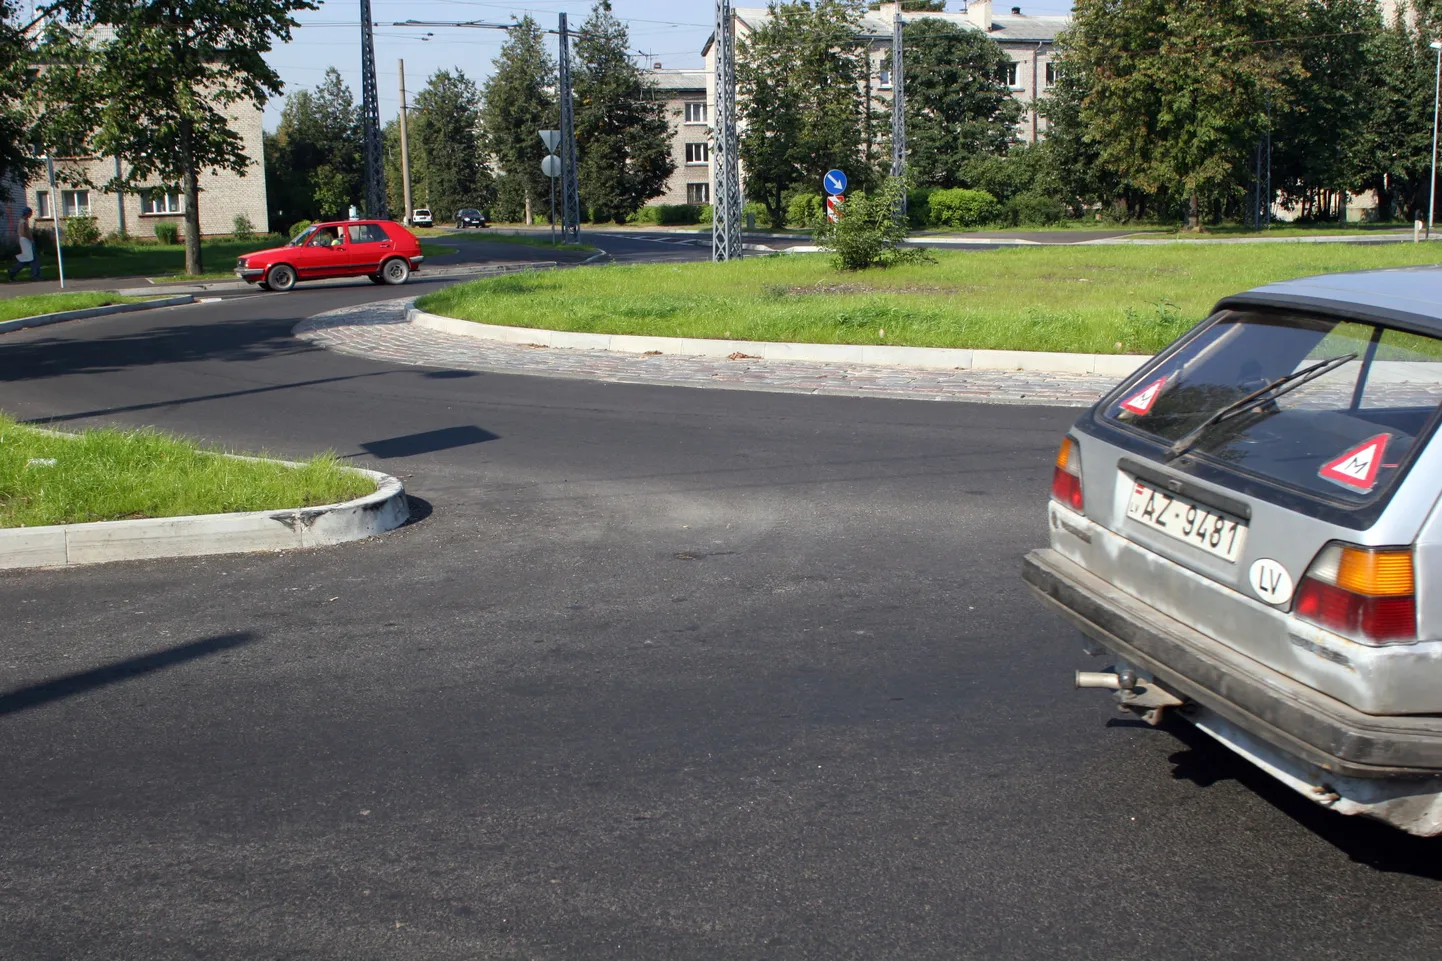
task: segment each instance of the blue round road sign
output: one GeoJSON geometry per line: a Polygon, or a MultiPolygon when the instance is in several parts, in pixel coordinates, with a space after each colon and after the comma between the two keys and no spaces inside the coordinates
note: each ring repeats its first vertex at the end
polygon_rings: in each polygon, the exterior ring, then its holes
{"type": "Polygon", "coordinates": [[[845,192],[847,185],[847,178],[843,171],[836,169],[832,169],[825,174],[823,180],[824,188],[828,194],[835,195],[839,195],[845,192]]]}

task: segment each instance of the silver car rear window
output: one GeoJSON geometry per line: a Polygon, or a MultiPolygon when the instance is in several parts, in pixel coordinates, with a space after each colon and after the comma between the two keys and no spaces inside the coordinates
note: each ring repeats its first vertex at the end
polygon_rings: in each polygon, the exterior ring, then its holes
{"type": "Polygon", "coordinates": [[[1176,461],[1179,468],[1198,461],[1210,469],[1259,479],[1307,499],[1344,507],[1376,503],[1395,485],[1435,426],[1442,397],[1442,339],[1374,324],[1299,311],[1261,309],[1220,311],[1171,354],[1142,370],[1108,398],[1099,414],[1104,422],[1162,443],[1158,460],[1177,455],[1174,445],[1190,437],[1189,451],[1176,461]],[[1204,428],[1207,419],[1259,391],[1260,405],[1204,428]],[[1308,382],[1264,390],[1269,384],[1306,371],[1323,371],[1308,382]]]}

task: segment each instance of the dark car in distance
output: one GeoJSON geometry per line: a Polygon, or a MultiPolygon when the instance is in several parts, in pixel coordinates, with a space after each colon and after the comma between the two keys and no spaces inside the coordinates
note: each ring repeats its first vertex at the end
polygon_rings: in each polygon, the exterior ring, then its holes
{"type": "Polygon", "coordinates": [[[456,228],[461,229],[468,227],[488,228],[488,222],[483,212],[473,208],[465,208],[459,210],[456,215],[456,228]]]}

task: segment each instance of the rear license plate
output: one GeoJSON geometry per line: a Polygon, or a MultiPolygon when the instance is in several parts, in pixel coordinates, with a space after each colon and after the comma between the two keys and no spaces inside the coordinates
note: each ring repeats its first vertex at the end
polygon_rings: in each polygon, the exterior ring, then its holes
{"type": "Polygon", "coordinates": [[[1143,481],[1130,479],[1123,475],[1123,483],[1130,484],[1131,490],[1127,506],[1128,517],[1151,528],[1230,562],[1235,562],[1244,545],[1247,529],[1245,522],[1192,501],[1158,489],[1143,481]]]}

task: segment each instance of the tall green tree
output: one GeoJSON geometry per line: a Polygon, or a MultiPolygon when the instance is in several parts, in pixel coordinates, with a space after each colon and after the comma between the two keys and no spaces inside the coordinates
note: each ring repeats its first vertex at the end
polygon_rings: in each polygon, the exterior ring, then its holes
{"type": "Polygon", "coordinates": [[[864,141],[868,112],[862,85],[870,66],[858,31],[863,5],[851,0],[798,0],[771,5],[768,17],[740,45],[737,70],[739,114],[746,127],[740,143],[740,157],[747,171],[746,196],[765,205],[773,223],[785,223],[785,193],[797,184],[819,186],[824,172],[834,167],[848,171],[855,189],[864,189],[873,176],[865,160],[864,141]]]}
{"type": "Polygon", "coordinates": [[[351,204],[360,204],[363,192],[362,140],[359,109],[351,91],[336,68],[330,67],[316,89],[295,91],[287,97],[275,134],[267,135],[265,165],[269,205],[273,216],[291,221],[343,215],[351,204]]]}
{"type": "Polygon", "coordinates": [[[132,0],[59,0],[55,8],[79,29],[72,37],[77,83],[64,103],[50,102],[50,107],[84,117],[93,150],[124,159],[130,171],[113,186],[139,187],[155,181],[179,185],[185,197],[186,273],[199,274],[203,269],[200,241],[200,173],[205,169],[228,170],[245,176],[254,163],[226,110],[262,104],[282,91],[282,79],[264,58],[276,41],[288,42],[298,11],[316,9],[316,0],[168,0],[164,4],[132,0]]]}
{"type": "Polygon", "coordinates": [[[483,160],[480,142],[480,97],[475,84],[460,70],[451,71],[442,69],[431,76],[426,87],[416,96],[411,114],[414,121],[410,142],[419,145],[426,161],[420,183],[424,184],[424,195],[433,214],[439,220],[449,220],[462,207],[490,205],[494,190],[491,172],[483,160]]]}
{"type": "Polygon", "coordinates": [[[1427,45],[1437,36],[1440,24],[1433,7],[1423,6],[1416,21],[1410,23],[1405,13],[1369,40],[1369,62],[1373,68],[1374,84],[1368,99],[1368,119],[1362,132],[1366,147],[1361,177],[1363,186],[1377,192],[1384,217],[1400,214],[1410,218],[1425,218],[1431,177],[1431,133],[1435,54],[1427,45]]]}
{"type": "Polygon", "coordinates": [[[579,193],[597,221],[623,222],[636,210],[663,191],[675,165],[671,155],[671,139],[664,103],[655,96],[654,84],[646,79],[631,60],[629,35],[625,26],[613,15],[609,0],[598,0],[582,27],[582,36],[576,43],[577,63],[574,86],[579,193]]]}
{"type": "Polygon", "coordinates": [[[1187,199],[1194,226],[1202,205],[1239,191],[1258,134],[1267,124],[1267,104],[1284,96],[1284,81],[1301,69],[1296,51],[1288,45],[1267,42],[1301,27],[1293,0],[1078,0],[1062,52],[1066,64],[1087,78],[1088,86],[1079,107],[1079,118],[1100,162],[1112,175],[1152,193],[1187,199]]]}
{"type": "Polygon", "coordinates": [[[523,214],[526,222],[530,224],[544,197],[549,197],[549,182],[539,167],[547,152],[537,131],[558,128],[558,112],[553,94],[556,84],[556,65],[545,49],[543,32],[530,16],[524,16],[508,32],[507,38],[493,64],[492,74],[482,90],[481,124],[486,151],[494,157],[501,174],[496,186],[502,205],[523,214]]]}
{"type": "Polygon", "coordinates": [[[965,164],[976,157],[1004,155],[1008,148],[1023,110],[998,73],[1011,60],[1002,48],[979,31],[961,28],[937,18],[920,18],[907,23],[904,28],[908,171],[916,183],[924,186],[953,187],[963,185],[965,164]]]}
{"type": "Polygon", "coordinates": [[[33,102],[36,78],[32,69],[31,45],[22,31],[23,24],[19,22],[21,6],[11,0],[0,0],[0,185],[12,179],[23,183],[38,165],[29,147],[35,140],[33,102]]]}

